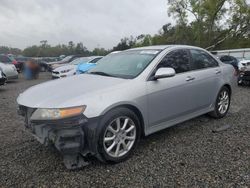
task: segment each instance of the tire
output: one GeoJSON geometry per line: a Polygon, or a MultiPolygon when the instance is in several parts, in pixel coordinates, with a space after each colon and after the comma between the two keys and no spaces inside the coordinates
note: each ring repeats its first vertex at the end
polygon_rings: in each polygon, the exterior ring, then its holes
{"type": "Polygon", "coordinates": [[[223,86],[218,94],[216,99],[214,111],[212,111],[209,115],[213,117],[214,118],[218,119],[222,118],[226,116],[230,107],[231,98],[231,94],[228,88],[224,86],[223,86]],[[223,100],[223,97],[224,93],[226,93],[226,95],[223,100]]]}
{"type": "Polygon", "coordinates": [[[98,145],[98,151],[103,161],[109,163],[118,163],[124,161],[129,158],[129,157],[133,152],[139,140],[141,133],[140,121],[134,112],[129,109],[125,108],[117,108],[112,110],[105,114],[102,120],[100,125],[102,126],[99,136],[98,145]],[[120,129],[119,129],[116,122],[120,122],[120,129]],[[119,150],[122,150],[117,153],[116,151],[119,144],[119,150]],[[132,130],[126,133],[130,128],[132,130]],[[126,124],[125,129],[124,127],[125,123],[126,124]],[[126,139],[130,138],[131,140],[126,139]]]}

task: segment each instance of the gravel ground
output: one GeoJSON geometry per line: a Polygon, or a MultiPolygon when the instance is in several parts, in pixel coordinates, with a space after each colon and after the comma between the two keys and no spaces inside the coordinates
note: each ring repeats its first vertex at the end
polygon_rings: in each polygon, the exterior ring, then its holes
{"type": "Polygon", "coordinates": [[[18,94],[31,86],[45,81],[50,79],[50,75],[44,72],[38,80],[30,81],[26,81],[20,76],[20,80],[8,84],[0,88],[0,187],[101,187],[214,187],[250,187],[250,125],[249,121],[250,113],[250,87],[237,87],[228,116],[220,120],[215,120],[206,116],[202,116],[157,133],[141,140],[137,149],[132,157],[125,162],[114,165],[108,165],[100,163],[95,159],[89,166],[77,171],[69,171],[63,165],[61,156],[57,153],[48,149],[39,143],[31,136],[23,130],[24,125],[22,118],[17,115],[16,110],[16,98],[18,94]],[[218,132],[214,131],[220,126],[232,126],[226,130],[218,132]]]}

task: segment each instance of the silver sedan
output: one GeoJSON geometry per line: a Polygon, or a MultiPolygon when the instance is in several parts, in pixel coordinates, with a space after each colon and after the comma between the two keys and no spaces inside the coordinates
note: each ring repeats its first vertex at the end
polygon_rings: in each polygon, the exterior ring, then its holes
{"type": "Polygon", "coordinates": [[[85,74],[45,83],[33,87],[27,90],[18,97],[19,113],[24,116],[26,126],[39,141],[44,144],[53,144],[64,156],[64,162],[67,168],[77,168],[85,165],[89,155],[97,157],[101,161],[115,163],[123,161],[129,157],[142,135],[146,136],[179,123],[207,113],[216,118],[223,118],[229,110],[231,97],[236,80],[233,67],[222,63],[205,50],[198,47],[175,45],[155,46],[131,49],[108,56],[100,60],[97,66],[85,74]]]}

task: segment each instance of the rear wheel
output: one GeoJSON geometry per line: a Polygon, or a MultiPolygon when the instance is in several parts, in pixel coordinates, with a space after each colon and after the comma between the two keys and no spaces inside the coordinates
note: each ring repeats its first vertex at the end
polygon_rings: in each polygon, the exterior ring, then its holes
{"type": "Polygon", "coordinates": [[[100,134],[98,144],[99,152],[104,160],[104,161],[112,163],[116,163],[121,162],[127,159],[131,154],[136,146],[137,142],[138,142],[141,130],[140,129],[140,124],[138,118],[134,112],[126,108],[118,108],[111,111],[105,115],[103,121],[102,126],[102,130],[100,134]]]}
{"type": "Polygon", "coordinates": [[[223,118],[228,112],[230,105],[231,98],[229,89],[228,88],[224,86],[220,91],[217,97],[215,105],[214,111],[210,113],[211,116],[215,118],[223,118]]]}

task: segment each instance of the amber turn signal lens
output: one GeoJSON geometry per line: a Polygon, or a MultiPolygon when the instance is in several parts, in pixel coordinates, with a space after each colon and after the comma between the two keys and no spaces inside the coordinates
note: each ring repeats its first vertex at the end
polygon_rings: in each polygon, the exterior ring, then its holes
{"type": "Polygon", "coordinates": [[[74,116],[81,114],[84,110],[85,110],[86,106],[80,106],[82,107],[78,107],[70,108],[60,109],[60,117],[63,118],[74,116]]]}

